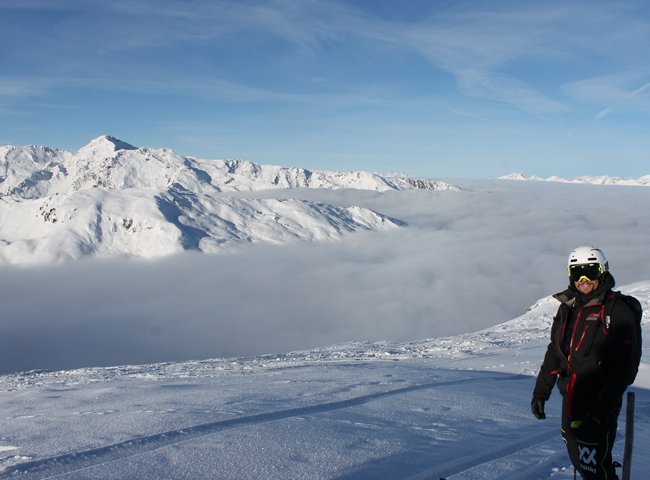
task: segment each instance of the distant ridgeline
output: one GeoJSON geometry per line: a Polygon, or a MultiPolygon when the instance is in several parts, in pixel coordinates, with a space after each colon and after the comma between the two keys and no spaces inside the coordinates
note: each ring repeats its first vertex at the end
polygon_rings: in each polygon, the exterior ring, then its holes
{"type": "Polygon", "coordinates": [[[577,183],[603,185],[618,185],[641,186],[650,186],[650,175],[646,175],[638,178],[639,179],[625,179],[617,177],[601,176],[583,176],[572,179],[569,179],[557,176],[553,176],[546,178],[535,176],[528,177],[522,173],[516,172],[498,178],[502,180],[538,181],[569,183],[577,183]]]}

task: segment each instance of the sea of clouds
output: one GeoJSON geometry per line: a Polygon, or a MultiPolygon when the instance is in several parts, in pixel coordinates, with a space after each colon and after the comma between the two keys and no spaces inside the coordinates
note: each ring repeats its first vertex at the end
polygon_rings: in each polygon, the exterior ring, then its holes
{"type": "Polygon", "coordinates": [[[650,189],[643,187],[576,185],[504,181],[455,181],[466,192],[377,192],[308,190],[257,192],[245,195],[300,198],[338,204],[364,206],[407,222],[407,226],[393,231],[349,234],[339,242],[280,245],[253,245],[223,254],[186,253],[154,260],[96,259],[35,267],[1,267],[0,290],[3,318],[0,324],[0,374],[33,369],[60,369],[278,353],[352,341],[407,341],[458,334],[492,326],[522,314],[535,300],[566,288],[566,258],[572,247],[590,243],[603,248],[619,285],[650,279],[650,258],[648,254],[650,189]]]}

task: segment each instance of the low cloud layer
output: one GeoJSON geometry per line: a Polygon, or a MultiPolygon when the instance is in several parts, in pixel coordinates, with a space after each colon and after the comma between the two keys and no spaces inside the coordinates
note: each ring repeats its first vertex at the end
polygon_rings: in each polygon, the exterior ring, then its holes
{"type": "MultiPolygon", "coordinates": [[[[477,330],[514,318],[539,298],[566,287],[565,261],[570,249],[581,244],[595,244],[605,251],[619,285],[650,279],[650,258],[646,255],[650,221],[647,211],[650,188],[507,182],[496,182],[465,182],[468,192],[416,192],[292,191],[294,197],[368,207],[408,222],[408,226],[395,231],[353,234],[336,243],[277,246],[260,245],[221,255],[184,254],[153,261],[94,260],[34,268],[3,267],[0,285],[3,319],[0,325],[0,373],[34,369],[58,369],[276,353],[355,340],[417,340],[477,330]]],[[[279,196],[288,192],[268,192],[268,196],[279,196]]]]}

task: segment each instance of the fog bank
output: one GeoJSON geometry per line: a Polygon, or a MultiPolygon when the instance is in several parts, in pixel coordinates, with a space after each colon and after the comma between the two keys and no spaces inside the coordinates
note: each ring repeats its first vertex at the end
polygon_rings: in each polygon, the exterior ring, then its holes
{"type": "Polygon", "coordinates": [[[514,318],[539,298],[566,288],[566,256],[574,246],[591,243],[603,248],[619,286],[650,278],[650,260],[648,254],[650,188],[487,181],[483,182],[454,182],[469,189],[464,192],[424,192],[292,191],[255,193],[268,196],[301,198],[368,207],[407,222],[407,226],[394,231],[351,234],[332,244],[255,245],[230,253],[211,255],[188,253],[153,261],[100,259],[32,268],[2,267],[0,297],[4,317],[0,325],[0,373],[34,369],[58,369],[262,354],[304,349],[355,340],[417,340],[477,330],[514,318]]]}

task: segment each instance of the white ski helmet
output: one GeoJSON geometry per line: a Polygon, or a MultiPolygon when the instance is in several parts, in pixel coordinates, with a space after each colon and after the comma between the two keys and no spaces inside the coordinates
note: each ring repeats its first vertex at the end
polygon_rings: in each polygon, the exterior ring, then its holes
{"type": "Polygon", "coordinates": [[[597,264],[601,273],[602,274],[608,271],[608,262],[603,252],[598,248],[591,246],[581,246],[574,249],[570,254],[568,260],[568,270],[570,276],[570,270],[573,265],[582,265],[597,264]]]}

